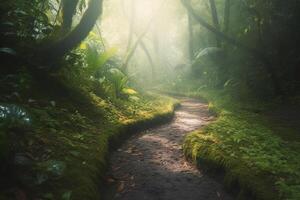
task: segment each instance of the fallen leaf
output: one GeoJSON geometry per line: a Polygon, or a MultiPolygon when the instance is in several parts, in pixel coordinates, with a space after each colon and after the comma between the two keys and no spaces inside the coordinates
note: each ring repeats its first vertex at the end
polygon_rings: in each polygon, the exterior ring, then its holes
{"type": "Polygon", "coordinates": [[[106,180],[106,182],[110,184],[115,182],[115,179],[114,179],[110,177],[109,176],[106,180]]]}
{"type": "Polygon", "coordinates": [[[125,186],[124,181],[121,181],[117,189],[117,193],[118,191],[119,193],[123,191],[125,186]]]}

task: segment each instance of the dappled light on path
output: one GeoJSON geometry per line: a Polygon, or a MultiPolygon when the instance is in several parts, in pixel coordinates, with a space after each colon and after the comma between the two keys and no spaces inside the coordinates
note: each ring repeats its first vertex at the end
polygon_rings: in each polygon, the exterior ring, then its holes
{"type": "Polygon", "coordinates": [[[186,99],[182,99],[182,105],[175,114],[174,119],[168,124],[148,130],[137,135],[128,140],[113,156],[111,160],[111,168],[110,181],[111,187],[115,189],[114,195],[107,199],[146,200],[178,200],[187,199],[191,200],[196,199],[214,200],[215,199],[232,199],[223,190],[222,185],[203,174],[192,165],[185,160],[181,147],[185,134],[198,128],[210,122],[213,118],[208,111],[207,105],[201,102],[184,98],[186,99]]]}

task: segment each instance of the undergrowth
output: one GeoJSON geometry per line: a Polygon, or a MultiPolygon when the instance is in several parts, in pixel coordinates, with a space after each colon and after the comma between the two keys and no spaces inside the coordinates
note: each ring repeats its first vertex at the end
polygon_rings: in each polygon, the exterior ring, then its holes
{"type": "Polygon", "coordinates": [[[61,84],[55,85],[51,80],[51,86],[45,91],[45,84],[31,83],[30,94],[22,89],[13,96],[4,96],[0,98],[1,105],[0,109],[1,127],[8,127],[0,132],[1,162],[0,199],[44,199],[53,200],[60,199],[64,200],[101,199],[101,186],[105,178],[108,157],[111,150],[122,142],[122,140],[138,130],[170,119],[173,113],[176,102],[170,98],[155,94],[139,92],[135,92],[135,98],[102,98],[91,91],[70,85],[64,90],[61,84]],[[16,116],[22,114],[18,117],[12,116],[11,104],[16,111],[16,116]],[[8,119],[9,124],[5,124],[4,118],[8,119]],[[25,119],[26,126],[20,122],[25,119]],[[3,104],[9,100],[10,104],[3,104]]]}
{"type": "Polygon", "coordinates": [[[300,199],[300,158],[299,154],[300,150],[300,146],[299,141],[286,141],[274,133],[272,129],[265,123],[261,114],[264,110],[272,108],[274,105],[259,103],[247,103],[234,100],[223,92],[205,90],[187,94],[190,96],[204,98],[208,100],[210,109],[218,114],[217,120],[204,128],[191,133],[186,138],[184,144],[184,151],[186,156],[191,159],[203,168],[215,173],[220,172],[224,175],[224,180],[225,186],[236,192],[238,199],[288,199],[293,200],[300,199]]]}

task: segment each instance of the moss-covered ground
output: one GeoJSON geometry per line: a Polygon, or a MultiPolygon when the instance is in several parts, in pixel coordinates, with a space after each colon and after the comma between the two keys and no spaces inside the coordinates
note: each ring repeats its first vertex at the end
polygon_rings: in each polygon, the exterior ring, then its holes
{"type": "Polygon", "coordinates": [[[2,94],[8,94],[1,96],[1,105],[14,105],[25,113],[10,124],[0,133],[1,155],[1,162],[0,199],[59,199],[66,200],[70,199],[87,200],[101,199],[101,186],[105,178],[108,157],[111,150],[116,147],[128,136],[138,130],[153,125],[161,123],[171,118],[177,102],[170,98],[159,95],[147,93],[138,93],[134,99],[104,99],[90,92],[77,88],[66,88],[62,85],[51,83],[48,88],[43,84],[32,82],[30,89],[20,89],[13,93],[12,86],[7,92],[4,84],[1,88],[2,94]],[[24,118],[26,123],[20,123],[24,118]]]}
{"type": "Polygon", "coordinates": [[[220,173],[224,179],[225,185],[235,193],[239,199],[266,199],[270,200],[279,199],[288,199],[293,200],[300,199],[300,150],[299,131],[297,127],[272,127],[277,123],[263,114],[277,108],[278,104],[273,102],[268,104],[249,100],[247,102],[237,101],[223,91],[199,90],[196,92],[192,92],[185,95],[208,99],[210,109],[218,115],[217,120],[204,128],[190,133],[186,138],[184,144],[184,149],[185,155],[203,168],[204,167],[213,174],[220,173]]]}

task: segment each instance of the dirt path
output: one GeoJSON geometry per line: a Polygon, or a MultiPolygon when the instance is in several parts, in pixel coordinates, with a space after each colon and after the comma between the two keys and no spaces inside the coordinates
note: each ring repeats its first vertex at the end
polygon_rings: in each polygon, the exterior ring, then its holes
{"type": "Polygon", "coordinates": [[[119,149],[113,155],[111,161],[111,178],[109,178],[111,195],[106,199],[139,200],[213,200],[224,199],[222,200],[232,199],[229,195],[225,193],[220,184],[203,174],[192,165],[185,160],[181,147],[185,134],[198,128],[206,124],[212,120],[212,116],[208,113],[207,105],[201,102],[192,99],[182,98],[182,105],[176,112],[173,121],[165,125],[151,129],[135,136],[130,139],[119,149]]]}

